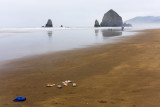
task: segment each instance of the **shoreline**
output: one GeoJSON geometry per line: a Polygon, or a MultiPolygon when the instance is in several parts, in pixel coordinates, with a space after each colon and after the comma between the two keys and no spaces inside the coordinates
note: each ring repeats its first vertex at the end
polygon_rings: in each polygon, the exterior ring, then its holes
{"type": "Polygon", "coordinates": [[[160,61],[158,60],[160,57],[159,53],[160,45],[160,30],[145,30],[144,33],[135,36],[129,37],[124,37],[124,40],[114,43],[110,45],[102,45],[93,47],[74,50],[53,54],[42,55],[28,59],[20,59],[20,60],[11,62],[9,67],[2,70],[0,77],[0,83],[1,81],[0,90],[1,94],[0,99],[0,106],[16,107],[23,106],[39,106],[43,107],[50,106],[56,106],[61,107],[65,106],[70,107],[74,106],[78,107],[83,106],[87,107],[104,106],[120,107],[125,106],[139,106],[144,107],[148,106],[152,107],[156,107],[160,104],[158,100],[160,95],[156,94],[160,91],[159,85],[160,85],[159,67],[160,61]],[[74,88],[69,86],[61,89],[57,89],[56,87],[50,88],[46,88],[45,85],[50,82],[59,83],[68,79],[77,83],[78,86],[74,88]],[[18,96],[22,96],[27,97],[27,101],[20,103],[16,103],[11,100],[18,96]]]}
{"type": "MultiPolygon", "coordinates": [[[[63,52],[61,53],[68,51],[77,50],[81,50],[81,49],[83,50],[85,48],[93,48],[98,46],[109,45],[110,45],[121,42],[124,39],[128,37],[130,37],[138,34],[139,36],[140,32],[132,30],[133,31],[126,31],[122,32],[125,33],[121,36],[119,36],[111,37],[107,38],[107,40],[95,43],[88,44],[84,45],[86,44],[83,45],[83,44],[79,46],[73,48],[69,48],[65,47],[68,49],[57,50],[48,52],[41,53],[41,51],[39,54],[35,52],[35,53],[27,55],[24,55],[24,56],[20,54],[20,57],[19,57],[16,55],[15,57],[11,56],[10,55],[8,59],[6,58],[2,58],[2,60],[0,62],[0,67],[3,67],[1,66],[6,64],[5,63],[13,62],[17,60],[24,59],[33,58],[39,56],[54,54],[60,53],[63,52]],[[130,33],[131,32],[133,33],[130,33]]],[[[104,29],[109,29],[107,28],[94,28],[95,29],[101,30],[104,29]]],[[[79,28],[80,30],[84,30],[86,28],[81,29],[83,28],[79,28]]],[[[92,28],[89,29],[93,30],[93,28],[92,28]]],[[[75,29],[70,29],[73,30],[77,30],[75,29]]],[[[64,29],[60,29],[58,30],[62,30],[64,29]]],[[[66,30],[68,30],[67,28],[66,30]]]]}
{"type": "MultiPolygon", "coordinates": [[[[65,28],[54,27],[52,28],[2,28],[0,29],[0,33],[28,33],[35,32],[40,31],[38,32],[47,31],[51,31],[66,30],[89,30],[96,29],[94,30],[98,29],[100,30],[103,29],[119,29],[120,31],[121,27],[97,27],[99,28],[91,27],[83,27],[77,28],[79,27],[75,28],[77,27],[70,28],[64,27],[65,28]]],[[[127,29],[131,29],[131,27],[126,27],[127,29]]]]}
{"type": "Polygon", "coordinates": [[[133,37],[138,35],[142,35],[142,31],[141,33],[142,30],[138,31],[125,31],[128,32],[133,32],[136,34],[133,34],[121,36],[116,37],[108,38],[110,42],[96,43],[90,45],[86,45],[79,47],[67,50],[64,50],[52,52],[42,54],[34,55],[26,56],[18,58],[6,60],[0,62],[0,69],[3,68],[7,68],[7,65],[12,65],[12,63],[21,61],[30,59],[35,58],[43,57],[44,55],[44,57],[47,56],[57,56],[62,57],[63,55],[63,54],[76,52],[79,51],[81,52],[82,51],[90,49],[93,50],[96,48],[98,48],[102,46],[103,48],[103,46],[112,47],[112,45],[117,44],[118,44],[133,37]]]}

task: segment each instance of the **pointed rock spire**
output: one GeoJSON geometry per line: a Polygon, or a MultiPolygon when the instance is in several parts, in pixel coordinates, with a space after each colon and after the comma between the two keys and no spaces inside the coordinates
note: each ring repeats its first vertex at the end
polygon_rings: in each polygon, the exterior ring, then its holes
{"type": "Polygon", "coordinates": [[[96,18],[94,27],[100,27],[100,25],[97,19],[96,18]]]}
{"type": "Polygon", "coordinates": [[[53,27],[52,22],[51,18],[50,20],[49,18],[48,21],[45,27],[53,27]]]}

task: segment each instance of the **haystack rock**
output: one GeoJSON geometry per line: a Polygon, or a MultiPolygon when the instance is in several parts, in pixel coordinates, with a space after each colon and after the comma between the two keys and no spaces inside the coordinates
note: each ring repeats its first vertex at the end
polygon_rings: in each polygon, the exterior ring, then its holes
{"type": "Polygon", "coordinates": [[[95,24],[94,27],[100,27],[100,25],[98,21],[99,20],[95,20],[95,24]]]}
{"type": "Polygon", "coordinates": [[[119,27],[123,25],[122,17],[118,15],[115,11],[111,9],[112,10],[110,10],[105,14],[101,23],[101,26],[104,27],[119,27]]]}
{"type": "Polygon", "coordinates": [[[53,27],[52,22],[52,21],[53,20],[49,19],[45,27],[53,27]]]}

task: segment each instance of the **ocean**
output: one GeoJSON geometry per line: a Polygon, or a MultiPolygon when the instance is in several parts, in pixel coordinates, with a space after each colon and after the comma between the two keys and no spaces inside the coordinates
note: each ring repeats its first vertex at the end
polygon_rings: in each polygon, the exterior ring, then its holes
{"type": "Polygon", "coordinates": [[[0,29],[0,62],[26,57],[36,55],[58,52],[62,51],[71,50],[79,48],[83,48],[87,47],[106,43],[110,44],[115,42],[121,38],[121,37],[134,35],[137,32],[129,32],[133,30],[131,28],[127,28],[126,27],[124,31],[121,31],[121,28],[116,27],[118,28],[12,28],[0,29]]]}

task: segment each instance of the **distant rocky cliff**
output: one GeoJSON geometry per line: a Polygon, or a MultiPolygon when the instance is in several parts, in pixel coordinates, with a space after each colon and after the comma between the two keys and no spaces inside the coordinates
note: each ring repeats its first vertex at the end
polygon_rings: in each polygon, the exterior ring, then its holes
{"type": "Polygon", "coordinates": [[[148,24],[152,25],[155,24],[159,25],[160,23],[160,16],[140,16],[133,18],[124,22],[129,23],[130,23],[134,25],[143,25],[148,24]]]}
{"type": "Polygon", "coordinates": [[[53,27],[52,22],[52,21],[53,20],[49,19],[45,27],[53,27]]]}
{"type": "Polygon", "coordinates": [[[105,14],[103,18],[101,23],[101,27],[118,27],[123,26],[123,24],[122,17],[118,15],[115,11],[111,9],[112,10],[110,10],[106,13],[105,14]]]}

